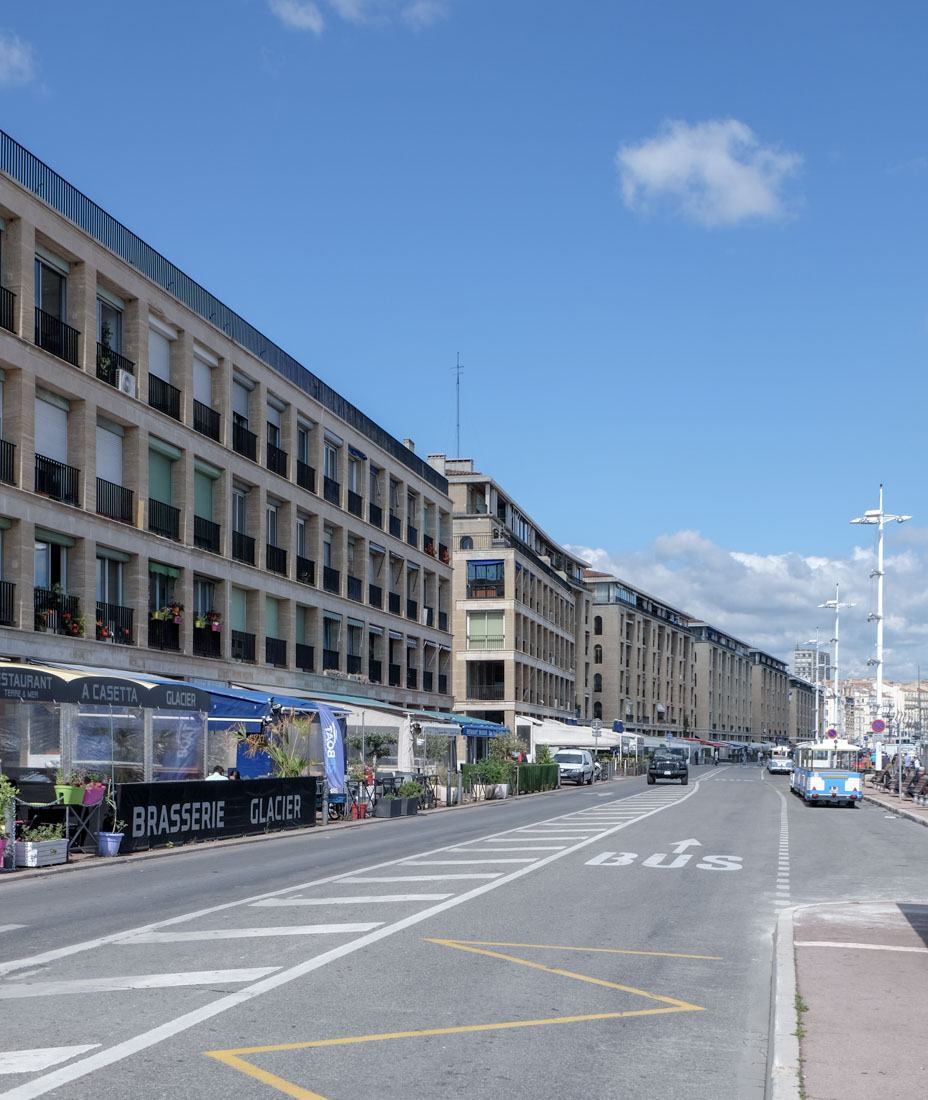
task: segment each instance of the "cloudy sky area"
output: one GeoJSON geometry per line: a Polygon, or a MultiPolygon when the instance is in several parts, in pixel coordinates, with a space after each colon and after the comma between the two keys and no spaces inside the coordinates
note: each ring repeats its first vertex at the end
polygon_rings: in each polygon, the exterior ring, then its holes
{"type": "Polygon", "coordinates": [[[850,526],[886,487],[885,508],[914,518],[886,529],[886,678],[899,680],[927,667],[928,511],[922,465],[928,314],[924,43],[928,12],[923,4],[787,0],[767,9],[733,0],[642,5],[513,0],[165,0],[155,9],[114,0],[87,0],[79,5],[7,5],[0,15],[0,99],[6,131],[394,434],[415,439],[418,453],[460,451],[502,484],[550,536],[666,601],[788,661],[794,645],[833,634],[833,614],[818,608],[841,585],[841,666],[863,676],[875,648],[874,529],[850,526]],[[96,126],[75,126],[75,105],[84,103],[96,126]],[[457,392],[453,368],[459,354],[465,369],[457,392]]]}

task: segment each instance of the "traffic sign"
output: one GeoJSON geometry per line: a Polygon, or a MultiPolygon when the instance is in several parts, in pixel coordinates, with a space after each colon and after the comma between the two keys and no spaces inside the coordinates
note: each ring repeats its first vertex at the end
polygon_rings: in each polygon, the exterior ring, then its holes
{"type": "Polygon", "coordinates": [[[833,728],[826,731],[826,736],[832,739],[837,738],[837,731],[833,728]]]}
{"type": "Polygon", "coordinates": [[[871,728],[874,733],[880,733],[884,732],[885,728],[885,722],[881,719],[876,719],[871,723],[871,728]]]}
{"type": "Polygon", "coordinates": [[[602,720],[598,718],[594,718],[591,723],[591,727],[592,731],[597,732],[601,731],[602,727],[602,720]]]}

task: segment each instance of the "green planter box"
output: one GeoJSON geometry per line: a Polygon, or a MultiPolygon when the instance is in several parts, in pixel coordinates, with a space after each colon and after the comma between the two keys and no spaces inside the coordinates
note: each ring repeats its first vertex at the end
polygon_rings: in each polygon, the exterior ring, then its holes
{"type": "Polygon", "coordinates": [[[81,785],[55,784],[54,788],[56,797],[65,805],[83,805],[85,787],[81,785]]]}

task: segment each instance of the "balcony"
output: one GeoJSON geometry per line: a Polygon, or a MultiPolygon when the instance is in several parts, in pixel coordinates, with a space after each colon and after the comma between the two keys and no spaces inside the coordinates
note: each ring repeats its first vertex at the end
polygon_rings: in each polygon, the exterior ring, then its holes
{"type": "Polygon", "coordinates": [[[0,481],[8,484],[15,485],[15,444],[5,440],[0,440],[0,481]]]}
{"type": "Polygon", "coordinates": [[[357,675],[361,673],[361,659],[360,655],[347,654],[346,657],[346,670],[348,674],[357,675]]]}
{"type": "Polygon", "coordinates": [[[401,611],[400,595],[391,591],[388,595],[388,609],[391,614],[400,615],[401,611]]]}
{"type": "Polygon", "coordinates": [[[219,554],[220,548],[221,526],[201,516],[194,515],[194,543],[197,548],[219,554]]]}
{"type": "Polygon", "coordinates": [[[35,308],[35,344],[54,355],[73,365],[78,366],[78,338],[80,333],[57,318],[37,308],[35,308]]]}
{"type": "Polygon", "coordinates": [[[418,529],[411,525],[407,525],[406,534],[406,540],[408,544],[414,547],[418,547],[418,529]]]}
{"type": "Polygon", "coordinates": [[[14,602],[15,586],[13,582],[5,581],[0,581],[0,625],[9,626],[14,625],[14,602]]]}
{"type": "Polygon", "coordinates": [[[412,690],[417,690],[418,682],[417,670],[414,668],[407,668],[406,673],[406,688],[412,690]]]}
{"type": "Polygon", "coordinates": [[[499,701],[504,699],[504,684],[500,683],[473,683],[468,685],[466,698],[480,700],[499,701]]]}
{"type": "Polygon", "coordinates": [[[363,518],[363,498],[357,493],[349,489],[347,493],[347,510],[352,514],[359,518],[363,518]]]}
{"type": "Polygon", "coordinates": [[[102,602],[96,602],[96,639],[123,645],[134,645],[133,628],[134,609],[102,602]]]}
{"type": "Polygon", "coordinates": [[[373,607],[382,608],[382,600],[383,592],[381,587],[369,583],[368,590],[368,604],[373,607]]]}
{"type": "Polygon", "coordinates": [[[287,550],[271,544],[266,544],[266,568],[270,571],[286,576],[287,572],[287,550]]]}
{"type": "Polygon", "coordinates": [[[193,651],[195,655],[212,658],[221,658],[221,631],[215,630],[210,626],[194,627],[193,634],[193,651]]]}
{"type": "Polygon", "coordinates": [[[347,577],[347,597],[357,602],[363,602],[363,586],[361,578],[350,576],[347,577]]]}
{"type": "Polygon", "coordinates": [[[180,528],[179,519],[180,513],[179,509],[160,501],[149,499],[149,519],[148,528],[151,532],[173,540],[178,541],[180,528]]]}
{"type": "Polygon", "coordinates": [[[231,630],[231,651],[230,655],[232,660],[251,663],[255,663],[256,643],[256,635],[242,631],[231,630]]]}
{"type": "Polygon", "coordinates": [[[323,566],[323,587],[325,591],[338,594],[340,586],[340,572],[327,566],[323,566]]]}
{"type": "Polygon", "coordinates": [[[39,632],[49,632],[78,637],[84,637],[84,627],[80,625],[80,603],[78,598],[65,593],[56,586],[50,589],[38,587],[34,588],[34,629],[39,632]]]}
{"type": "Polygon", "coordinates": [[[339,670],[339,652],[336,650],[323,649],[323,670],[339,670]]]}
{"type": "Polygon", "coordinates": [[[434,624],[434,608],[427,606],[423,606],[423,616],[422,620],[423,624],[431,628],[434,624]]]}
{"type": "Polygon", "coordinates": [[[180,651],[180,625],[171,621],[165,621],[160,619],[150,618],[148,626],[148,647],[164,651],[180,651]]]}
{"type": "Polygon", "coordinates": [[[257,446],[257,436],[241,424],[233,423],[232,438],[233,451],[251,460],[256,462],[257,446]]]}
{"type": "Polygon", "coordinates": [[[389,686],[394,687],[401,687],[401,666],[398,664],[390,663],[388,667],[389,686]]]}
{"type": "Polygon", "coordinates": [[[51,499],[75,505],[79,504],[79,471],[75,468],[36,453],[35,458],[35,492],[46,495],[51,499]]]}
{"type": "Polygon", "coordinates": [[[308,491],[315,493],[315,469],[311,466],[301,460],[297,460],[297,469],[296,478],[298,486],[308,491]]]}
{"type": "Polygon", "coordinates": [[[381,529],[383,526],[383,511],[381,507],[373,503],[369,504],[369,522],[373,525],[381,529]]]}
{"type": "MultiPolygon", "coordinates": [[[[120,388],[119,383],[120,371],[134,376],[135,364],[108,346],[98,342],[96,353],[96,376],[114,388],[120,388]]],[[[135,384],[133,380],[132,385],[133,395],[135,384]]]]}
{"type": "Polygon", "coordinates": [[[287,661],[287,641],[284,639],[266,637],[265,642],[265,664],[277,667],[286,667],[287,661]]]}
{"type": "Polygon", "coordinates": [[[237,561],[252,565],[255,565],[255,539],[239,531],[232,531],[232,558],[237,561]]]}
{"type": "Polygon", "coordinates": [[[439,694],[448,694],[448,679],[447,674],[442,674],[440,673],[438,677],[438,688],[439,694]]]}
{"type": "Polygon", "coordinates": [[[314,669],[314,647],[301,643],[296,643],[295,648],[295,665],[298,670],[311,673],[314,669]]]}
{"type": "Polygon", "coordinates": [[[438,559],[444,564],[450,564],[450,554],[447,546],[439,542],[438,547],[438,559]]]}
{"type": "Polygon", "coordinates": [[[314,561],[301,556],[297,554],[296,563],[296,579],[300,582],[309,585],[315,585],[315,568],[314,561]]]}
{"type": "Polygon", "coordinates": [[[477,581],[467,581],[467,599],[500,599],[505,597],[505,582],[502,580],[497,581],[477,580],[477,581]]]}
{"type": "Polygon", "coordinates": [[[96,480],[96,514],[127,523],[134,523],[134,496],[133,491],[122,486],[111,483],[99,477],[96,480]]]}
{"type": "Polygon", "coordinates": [[[401,538],[402,530],[401,518],[392,514],[389,517],[389,534],[397,538],[401,538]]]}
{"type": "Polygon", "coordinates": [[[418,619],[418,602],[413,600],[407,599],[406,604],[406,615],[407,619],[414,621],[418,619]]]}
{"type": "Polygon", "coordinates": [[[156,375],[149,374],[149,406],[168,415],[176,420],[180,421],[180,403],[181,391],[156,375]]]}
{"type": "Polygon", "coordinates": [[[288,478],[288,453],[273,444],[269,443],[267,445],[266,461],[267,469],[275,473],[284,478],[288,478]]]}
{"type": "Polygon", "coordinates": [[[11,332],[15,332],[15,301],[16,295],[5,288],[0,288],[0,327],[11,332]]]}
{"type": "Polygon", "coordinates": [[[340,504],[340,483],[327,476],[324,476],[324,499],[329,502],[338,505],[340,504]]]}
{"type": "Polygon", "coordinates": [[[438,615],[438,626],[439,630],[447,632],[448,628],[448,617],[447,612],[439,610],[438,615]]]}
{"type": "Polygon", "coordinates": [[[424,691],[431,692],[433,689],[433,672],[424,669],[422,677],[422,687],[424,691]]]}
{"type": "Polygon", "coordinates": [[[194,430],[216,441],[220,441],[220,414],[208,406],[194,399],[193,406],[193,424],[194,430]]]}
{"type": "Polygon", "coordinates": [[[505,639],[503,635],[481,635],[477,636],[469,636],[467,639],[467,650],[502,650],[505,646],[505,639]]]}
{"type": "Polygon", "coordinates": [[[369,659],[368,664],[368,678],[373,683],[381,683],[382,673],[382,665],[381,661],[373,659],[369,659]]]}

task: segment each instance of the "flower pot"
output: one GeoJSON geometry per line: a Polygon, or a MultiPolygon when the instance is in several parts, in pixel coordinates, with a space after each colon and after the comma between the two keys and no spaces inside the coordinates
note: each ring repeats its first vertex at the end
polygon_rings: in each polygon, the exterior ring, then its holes
{"type": "Polygon", "coordinates": [[[56,797],[60,802],[66,805],[83,805],[85,787],[81,785],[55,784],[54,788],[56,797]]]}
{"type": "Polygon", "coordinates": [[[66,862],[68,841],[63,838],[51,840],[41,841],[16,841],[14,846],[16,865],[26,867],[42,867],[66,862]]]}
{"type": "Polygon", "coordinates": [[[173,623],[176,624],[180,625],[183,621],[181,616],[179,616],[175,615],[174,617],[173,615],[173,623]]]}
{"type": "Polygon", "coordinates": [[[84,788],[83,800],[82,804],[86,806],[98,805],[103,799],[107,788],[103,784],[98,786],[88,786],[84,788]]]}
{"type": "Polygon", "coordinates": [[[214,631],[220,631],[221,629],[221,624],[217,623],[212,623],[210,628],[214,631]]]}
{"type": "Polygon", "coordinates": [[[117,856],[124,835],[121,831],[117,833],[101,831],[98,835],[98,854],[101,856],[117,856]]]}

